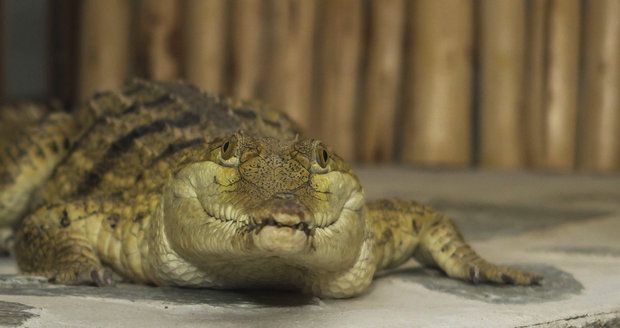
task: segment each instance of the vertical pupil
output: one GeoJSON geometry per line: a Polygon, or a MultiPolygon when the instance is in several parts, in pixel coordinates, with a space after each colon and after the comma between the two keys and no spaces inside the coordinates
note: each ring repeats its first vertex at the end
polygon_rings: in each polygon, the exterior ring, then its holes
{"type": "Polygon", "coordinates": [[[328,158],[328,154],[327,154],[326,150],[323,150],[322,154],[323,156],[323,161],[326,162],[327,162],[328,158]]]}
{"type": "Polygon", "coordinates": [[[222,148],[224,152],[228,152],[227,151],[229,147],[229,143],[227,140],[227,142],[223,144],[222,148]]]}

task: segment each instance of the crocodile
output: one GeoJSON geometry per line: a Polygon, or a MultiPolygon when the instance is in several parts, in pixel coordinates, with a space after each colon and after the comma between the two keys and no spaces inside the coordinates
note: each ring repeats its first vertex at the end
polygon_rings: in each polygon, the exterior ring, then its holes
{"type": "Polygon", "coordinates": [[[363,188],[349,165],[321,140],[305,137],[287,115],[256,102],[235,100],[210,94],[184,82],[160,82],[136,79],[117,91],[99,92],[72,113],[53,111],[30,123],[15,142],[6,143],[0,157],[0,226],[16,226],[13,250],[22,273],[47,277],[52,283],[112,286],[119,280],[155,285],[223,289],[267,289],[292,290],[327,298],[350,298],[366,292],[376,273],[398,266],[413,258],[423,264],[441,269],[447,276],[475,283],[484,282],[529,286],[540,282],[543,276],[483,260],[465,241],[450,218],[417,202],[392,199],[366,201],[363,188]]]}

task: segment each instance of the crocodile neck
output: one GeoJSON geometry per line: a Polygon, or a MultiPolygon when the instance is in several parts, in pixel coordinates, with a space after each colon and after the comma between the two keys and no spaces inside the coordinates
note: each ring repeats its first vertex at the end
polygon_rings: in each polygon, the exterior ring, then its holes
{"type": "Polygon", "coordinates": [[[149,274],[149,280],[159,286],[171,285],[194,287],[214,287],[214,285],[208,278],[205,273],[195,266],[182,258],[171,246],[166,235],[163,222],[163,201],[154,214],[150,223],[148,233],[146,234],[147,240],[143,241],[149,246],[143,257],[146,258],[147,265],[150,267],[149,274]]]}

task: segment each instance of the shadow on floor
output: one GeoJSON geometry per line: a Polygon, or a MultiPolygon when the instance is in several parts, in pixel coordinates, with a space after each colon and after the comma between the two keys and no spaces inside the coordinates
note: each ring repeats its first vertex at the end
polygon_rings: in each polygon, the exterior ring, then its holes
{"type": "MultiPolygon", "coordinates": [[[[316,297],[290,292],[263,290],[224,290],[159,287],[121,283],[113,287],[69,286],[49,284],[45,278],[19,275],[0,275],[0,295],[63,296],[82,296],[121,299],[132,301],[142,300],[149,301],[157,301],[174,304],[203,304],[220,307],[262,308],[267,307],[293,307],[311,305],[320,305],[321,301],[316,297]]],[[[430,268],[408,267],[380,273],[376,279],[396,279],[421,285],[428,290],[451,294],[464,298],[490,303],[505,304],[521,304],[554,301],[568,298],[581,293],[584,286],[570,274],[548,265],[514,266],[541,274],[545,277],[539,286],[510,286],[490,284],[475,285],[446,277],[442,272],[430,268]]]]}
{"type": "Polygon", "coordinates": [[[380,279],[397,279],[422,285],[428,290],[451,294],[468,299],[497,304],[518,304],[537,303],[561,300],[580,294],[584,286],[570,274],[548,265],[536,265],[518,266],[513,267],[542,274],[544,278],[540,285],[530,286],[517,286],[490,284],[480,284],[476,285],[447,277],[441,272],[433,269],[420,267],[397,269],[386,274],[380,279]]]}
{"type": "Polygon", "coordinates": [[[318,305],[321,301],[313,296],[290,292],[270,291],[223,291],[208,289],[197,289],[166,287],[154,287],[142,285],[126,284],[119,284],[113,287],[69,286],[48,284],[45,278],[16,275],[0,275],[0,295],[62,296],[82,296],[121,299],[133,301],[140,300],[162,301],[167,303],[186,304],[204,304],[221,307],[239,307],[250,308],[273,307],[293,307],[307,305],[318,305]]]}
{"type": "Polygon", "coordinates": [[[34,308],[20,303],[0,301],[0,327],[17,327],[21,325],[29,319],[38,315],[28,312],[34,308]]]}

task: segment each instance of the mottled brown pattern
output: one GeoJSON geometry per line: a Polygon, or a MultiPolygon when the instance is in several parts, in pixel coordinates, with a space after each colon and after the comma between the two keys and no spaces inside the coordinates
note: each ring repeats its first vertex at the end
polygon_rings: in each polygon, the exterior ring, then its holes
{"type": "Polygon", "coordinates": [[[478,257],[464,241],[450,220],[429,208],[413,202],[385,200],[364,204],[363,190],[349,165],[318,140],[304,138],[284,114],[251,102],[226,99],[206,93],[190,85],[176,82],[152,82],[136,80],[118,92],[99,92],[73,116],[54,112],[23,131],[17,143],[7,145],[0,157],[0,224],[8,225],[24,217],[17,234],[16,253],[19,266],[23,272],[45,275],[57,283],[109,285],[113,283],[113,272],[133,281],[162,285],[226,288],[274,288],[299,290],[325,297],[352,297],[366,290],[376,270],[395,267],[413,256],[423,263],[440,267],[450,276],[475,282],[484,281],[513,284],[530,284],[540,280],[534,275],[490,264],[478,257]]]}

